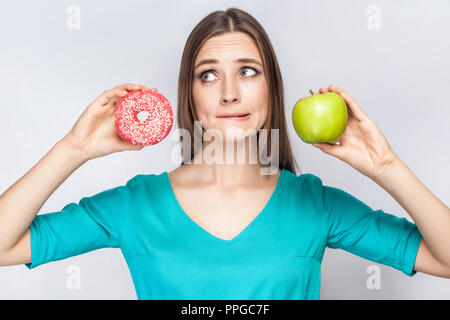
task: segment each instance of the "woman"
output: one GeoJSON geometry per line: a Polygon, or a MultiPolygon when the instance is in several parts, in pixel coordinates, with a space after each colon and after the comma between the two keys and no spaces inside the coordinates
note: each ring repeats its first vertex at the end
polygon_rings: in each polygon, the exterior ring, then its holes
{"type": "Polygon", "coordinates": [[[62,139],[28,172],[0,196],[0,265],[25,264],[29,268],[101,248],[110,247],[120,248],[128,264],[139,299],[318,299],[320,291],[320,267],[325,247],[340,248],[370,260],[391,266],[411,276],[418,271],[441,277],[450,277],[450,236],[450,215],[447,207],[431,193],[396,155],[376,125],[343,89],[333,86],[319,89],[319,94],[331,91],[341,95],[349,108],[349,123],[338,145],[320,143],[315,146],[347,163],[377,183],[392,195],[411,216],[416,224],[380,210],[374,210],[344,191],[322,184],[321,179],[312,174],[296,175],[286,127],[283,86],[277,61],[268,37],[258,22],[246,12],[233,8],[211,13],[196,26],[188,38],[182,57],[178,93],[178,125],[191,135],[183,140],[183,164],[171,172],[134,176],[126,184],[67,205],[60,211],[42,215],[36,215],[45,201],[69,175],[87,161],[115,152],[142,149],[122,141],[115,132],[113,117],[115,102],[130,90],[150,88],[141,85],[125,84],[106,91],[90,104],[67,135],[62,139]],[[256,164],[247,157],[241,162],[226,149],[226,143],[232,143],[248,152],[256,137],[259,146],[256,164]],[[199,152],[186,147],[195,143],[196,123],[201,123],[201,147],[199,152]],[[277,129],[278,139],[272,140],[272,131],[268,131],[268,140],[262,139],[259,129],[277,129]],[[211,130],[226,139],[212,142],[205,136],[211,130]],[[245,119],[225,118],[232,113],[249,114],[245,119]],[[270,162],[262,162],[259,156],[266,150],[270,155],[270,162]],[[227,135],[227,131],[238,132],[235,136],[227,135]],[[202,161],[212,155],[213,161],[202,161]]]}

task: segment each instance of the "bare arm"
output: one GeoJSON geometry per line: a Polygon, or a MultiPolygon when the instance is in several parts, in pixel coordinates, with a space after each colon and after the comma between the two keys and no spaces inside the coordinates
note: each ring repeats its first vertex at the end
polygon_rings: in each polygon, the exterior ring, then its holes
{"type": "MultiPolygon", "coordinates": [[[[29,238],[28,230],[31,223],[40,209],[54,191],[79,167],[88,160],[68,145],[64,139],[56,143],[48,153],[33,167],[15,183],[0,196],[0,233],[2,236],[0,239],[0,253],[4,253],[11,249],[23,238],[29,238]],[[24,237],[27,233],[28,237],[24,237]]],[[[2,259],[3,255],[0,254],[0,265],[5,265],[2,259]]],[[[28,241],[28,250],[29,248],[29,239],[28,241]]],[[[22,241],[24,245],[26,241],[22,241]]]]}
{"type": "Polygon", "coordinates": [[[385,190],[404,208],[414,221],[422,237],[413,270],[450,279],[450,211],[447,205],[433,194],[415,175],[395,153],[377,125],[367,115],[353,98],[344,89],[331,85],[327,88],[320,88],[320,93],[333,92],[340,94],[345,101],[349,111],[349,117],[346,129],[340,140],[340,145],[324,143],[313,144],[321,149],[325,153],[333,155],[347,163],[375,182],[385,190]]]}
{"type": "Polygon", "coordinates": [[[407,166],[402,160],[399,159],[389,167],[386,167],[384,171],[373,180],[389,193],[407,212],[411,216],[418,228],[423,238],[418,251],[414,267],[414,270],[421,272],[446,278],[450,278],[450,256],[449,252],[450,242],[449,229],[450,231],[450,212],[448,207],[427,188],[407,166]]]}
{"type": "Polygon", "coordinates": [[[114,118],[115,102],[131,90],[150,89],[144,86],[131,84],[124,84],[104,92],[92,103],[88,106],[70,131],[63,139],[59,140],[45,156],[23,176],[0,196],[0,266],[19,264],[31,261],[30,226],[40,209],[54,191],[78,168],[88,160],[103,156],[115,152],[119,152],[127,150],[141,150],[144,146],[135,146],[121,139],[115,131],[114,118]]]}

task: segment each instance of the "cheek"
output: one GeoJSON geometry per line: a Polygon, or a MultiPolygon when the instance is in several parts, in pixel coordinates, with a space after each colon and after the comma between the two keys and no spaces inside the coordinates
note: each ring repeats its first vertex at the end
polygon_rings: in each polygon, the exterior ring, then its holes
{"type": "Polygon", "coordinates": [[[250,86],[247,95],[248,101],[251,101],[251,105],[252,105],[256,114],[258,114],[259,121],[264,122],[268,112],[268,88],[266,82],[260,82],[254,84],[250,89],[250,86]]]}
{"type": "Polygon", "coordinates": [[[210,118],[215,116],[214,109],[211,103],[213,96],[208,90],[202,90],[199,85],[193,84],[193,100],[195,108],[199,119],[203,125],[208,122],[210,118]]]}
{"type": "Polygon", "coordinates": [[[197,113],[199,116],[207,111],[206,105],[207,97],[205,96],[205,92],[202,91],[196,83],[194,83],[193,88],[193,97],[194,103],[197,113]]]}

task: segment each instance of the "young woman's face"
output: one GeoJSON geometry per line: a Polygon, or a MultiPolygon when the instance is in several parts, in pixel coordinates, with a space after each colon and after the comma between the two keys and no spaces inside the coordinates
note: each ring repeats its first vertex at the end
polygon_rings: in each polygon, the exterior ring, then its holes
{"type": "MultiPolygon", "coordinates": [[[[226,129],[242,129],[242,132],[248,136],[253,136],[264,124],[266,120],[268,111],[268,89],[262,64],[262,60],[257,47],[251,38],[243,32],[233,32],[209,39],[201,48],[196,58],[194,66],[193,98],[198,116],[204,129],[216,129],[220,131],[224,140],[227,139],[226,129]],[[241,121],[219,117],[223,114],[241,113],[249,114],[248,119],[241,121]],[[210,61],[204,65],[202,61],[215,59],[217,62],[210,61]],[[251,59],[255,61],[235,61],[240,59],[251,59]],[[249,134],[249,130],[253,128],[254,134],[249,134]]],[[[243,136],[239,134],[236,140],[241,140],[243,136]]]]}

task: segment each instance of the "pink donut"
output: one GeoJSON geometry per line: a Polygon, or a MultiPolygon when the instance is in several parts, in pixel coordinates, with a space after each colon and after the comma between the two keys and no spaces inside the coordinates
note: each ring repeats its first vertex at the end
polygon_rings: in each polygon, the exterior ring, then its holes
{"type": "Polygon", "coordinates": [[[166,97],[159,93],[146,89],[144,90],[135,90],[131,91],[126,95],[120,98],[116,104],[115,115],[115,124],[116,130],[122,139],[129,142],[134,145],[153,145],[158,143],[166,137],[172,128],[173,122],[173,112],[170,103],[166,97]]]}

